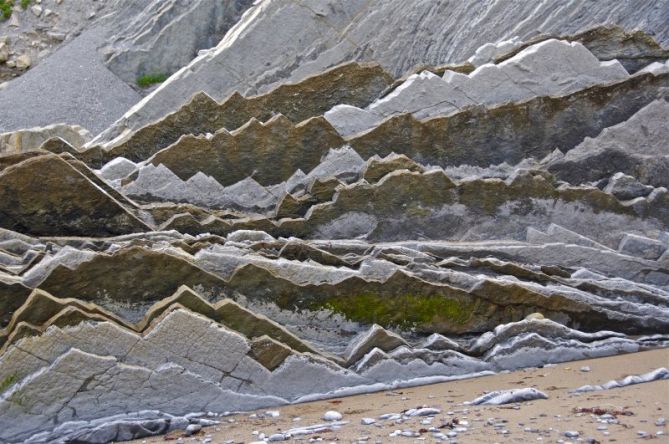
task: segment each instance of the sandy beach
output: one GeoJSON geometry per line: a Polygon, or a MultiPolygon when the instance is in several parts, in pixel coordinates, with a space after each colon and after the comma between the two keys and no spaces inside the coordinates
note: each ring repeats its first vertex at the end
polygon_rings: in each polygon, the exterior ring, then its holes
{"type": "Polygon", "coordinates": [[[574,394],[569,391],[587,384],[602,384],[608,381],[669,366],[669,348],[651,351],[568,363],[458,381],[280,407],[271,410],[279,413],[278,417],[263,410],[221,418],[221,425],[204,428],[189,438],[182,432],[134,441],[138,443],[185,442],[237,443],[259,441],[263,433],[267,437],[294,428],[324,423],[322,417],[326,411],[334,410],[341,413],[346,424],[337,430],[294,437],[291,441],[317,442],[436,442],[430,427],[438,427],[443,434],[451,433],[450,442],[467,443],[585,442],[669,442],[669,431],[660,419],[669,416],[669,381],[664,380],[597,392],[574,394]],[[490,391],[524,387],[533,387],[547,394],[550,399],[495,406],[471,406],[462,404],[490,391]],[[424,406],[440,409],[440,413],[432,417],[415,417],[399,422],[393,419],[381,420],[379,416],[424,406]],[[389,436],[398,430],[412,432],[418,436],[389,436]],[[363,425],[362,418],[374,418],[375,424],[363,425]],[[602,409],[610,413],[600,411],[593,414],[587,409],[602,409]],[[565,432],[578,432],[578,436],[566,436],[565,432]]]}

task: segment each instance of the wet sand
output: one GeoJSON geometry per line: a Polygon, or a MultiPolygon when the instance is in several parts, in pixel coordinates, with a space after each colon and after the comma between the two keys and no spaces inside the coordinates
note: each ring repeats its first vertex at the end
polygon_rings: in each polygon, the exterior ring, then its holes
{"type": "Polygon", "coordinates": [[[263,414],[265,410],[257,411],[258,419],[249,413],[220,418],[221,425],[203,428],[198,434],[188,437],[180,431],[163,436],[143,439],[134,442],[159,443],[168,442],[245,443],[259,440],[259,433],[269,436],[292,428],[324,423],[321,418],[327,410],[338,410],[349,423],[337,430],[295,437],[285,442],[308,442],[311,438],[329,442],[439,442],[428,429],[457,421],[457,426],[440,428],[440,433],[456,432],[457,436],[441,442],[476,443],[581,442],[620,443],[648,442],[669,443],[669,427],[655,424],[659,418],[669,418],[669,380],[645,383],[627,387],[577,395],[569,392],[585,384],[601,384],[633,374],[641,374],[662,367],[669,367],[669,348],[612,357],[570,362],[542,368],[535,368],[471,379],[279,407],[271,410],[280,411],[278,418],[263,414]],[[490,391],[533,386],[547,394],[549,399],[497,406],[470,406],[462,404],[490,391]],[[434,407],[442,411],[431,419],[425,417],[414,417],[399,423],[392,420],[378,420],[379,415],[394,413],[421,406],[434,407]],[[612,423],[605,424],[606,417],[574,411],[583,408],[607,409],[614,412],[612,423]],[[388,436],[397,430],[419,433],[418,437],[388,436]],[[373,418],[378,421],[371,425],[361,425],[361,418],[373,418]],[[577,431],[579,440],[565,436],[566,431],[577,431]],[[589,367],[591,371],[582,371],[581,367],[589,367]]]}

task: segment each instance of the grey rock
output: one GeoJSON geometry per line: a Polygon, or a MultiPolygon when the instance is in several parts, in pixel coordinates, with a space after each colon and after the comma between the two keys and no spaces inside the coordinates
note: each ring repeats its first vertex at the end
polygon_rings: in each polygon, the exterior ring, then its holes
{"type": "Polygon", "coordinates": [[[668,247],[667,243],[632,234],[626,234],[620,242],[619,251],[623,253],[652,260],[658,260],[667,249],[668,247]]]}
{"type": "Polygon", "coordinates": [[[146,74],[172,74],[190,62],[197,55],[199,50],[215,46],[225,34],[238,20],[242,14],[254,2],[250,0],[237,0],[223,3],[215,0],[199,0],[188,2],[169,0],[168,1],[126,2],[125,7],[112,19],[110,36],[107,44],[101,48],[106,64],[112,72],[129,84],[134,84],[139,76],[146,74]]]}
{"type": "Polygon", "coordinates": [[[354,1],[342,3],[332,1],[300,3],[284,0],[258,2],[228,33],[216,48],[197,58],[130,111],[96,139],[96,143],[112,140],[128,129],[135,129],[159,118],[186,101],[200,89],[218,101],[236,90],[246,95],[266,91],[278,82],[295,81],[348,60],[377,61],[397,77],[406,73],[418,63],[436,65],[460,62],[471,56],[482,44],[508,38],[511,32],[522,40],[537,32],[577,33],[601,23],[616,24],[627,29],[640,28],[655,36],[662,45],[669,41],[665,25],[667,16],[656,12],[665,10],[655,1],[640,1],[622,4],[613,0],[598,3],[596,7],[587,6],[579,1],[565,1],[548,9],[539,5],[520,2],[504,3],[477,2],[457,5],[445,4],[436,5],[431,1],[415,1],[409,5],[399,0],[354,1]],[[427,38],[416,38],[412,22],[421,16],[421,31],[427,38]],[[488,26],[484,23],[471,26],[476,17],[484,17],[496,26],[488,26]],[[256,52],[255,63],[248,63],[245,56],[251,48],[256,52]],[[521,26],[510,17],[527,17],[521,26]],[[220,76],[222,67],[235,76],[220,76]],[[297,32],[303,37],[298,42],[293,39],[297,32]],[[298,63],[307,58],[308,63],[298,63]]]}
{"type": "Polygon", "coordinates": [[[346,352],[347,360],[350,364],[356,362],[375,347],[384,351],[389,351],[407,343],[399,336],[390,332],[375,324],[365,333],[351,342],[346,352]]]}
{"type": "Polygon", "coordinates": [[[0,134],[0,154],[15,154],[38,150],[48,140],[54,138],[61,138],[74,147],[82,147],[91,137],[90,133],[83,128],[75,125],[56,124],[45,127],[24,129],[0,134]]]}
{"type": "Polygon", "coordinates": [[[384,118],[397,114],[411,113],[419,119],[452,114],[464,108],[479,105],[491,106],[514,102],[521,102],[538,96],[564,96],[597,84],[613,83],[627,78],[628,74],[619,62],[601,62],[581,44],[550,39],[524,49],[512,57],[496,65],[491,63],[477,69],[468,75],[447,71],[442,78],[428,71],[412,75],[392,92],[369,105],[365,111],[376,118],[365,116],[362,110],[354,113],[348,107],[329,111],[329,119],[342,135],[371,128],[360,128],[361,122],[369,122],[374,126],[384,118]],[[353,121],[347,122],[346,115],[353,121]]]}
{"type": "Polygon", "coordinates": [[[552,161],[546,167],[559,178],[574,183],[592,182],[606,178],[617,173],[622,173],[633,177],[645,184],[656,186],[669,186],[669,152],[666,142],[669,132],[665,124],[666,116],[669,111],[669,103],[664,98],[652,102],[641,109],[626,121],[605,129],[594,138],[587,138],[580,144],[565,154],[563,158],[552,161]]]}
{"type": "Polygon", "coordinates": [[[612,176],[605,188],[604,191],[612,194],[621,200],[630,200],[635,198],[648,196],[654,189],[652,186],[645,185],[641,183],[634,177],[619,172],[612,176]]]}
{"type": "MultiPolygon", "coordinates": [[[[48,76],[43,67],[71,64],[68,82],[55,81],[61,100],[50,109],[53,90],[44,92],[44,117],[94,114],[95,107],[80,107],[72,94],[89,94],[86,72],[99,77],[103,89],[90,96],[114,112],[123,84],[106,66],[132,82],[136,72],[175,70],[199,50],[198,57],[129,111],[126,118],[97,139],[107,144],[82,153],[81,144],[53,138],[41,143],[47,131],[8,136],[0,166],[6,226],[44,238],[0,230],[0,376],[0,441],[119,441],[181,428],[193,433],[216,423],[213,412],[252,409],[447,380],[667,346],[669,191],[663,187],[669,170],[666,129],[668,76],[666,16],[658,1],[604,2],[586,6],[576,1],[527,3],[477,0],[464,5],[392,0],[230,2],[117,0],[77,4],[87,25],[59,28],[58,32],[85,31],[58,49],[40,43],[35,66],[0,91],[0,102],[16,103],[16,116],[0,108],[2,126],[27,120],[38,99],[16,100],[48,76]],[[346,64],[297,84],[286,84],[347,60],[377,60],[400,79],[387,91],[393,79],[379,67],[346,64]],[[246,6],[249,10],[213,50],[202,49],[215,41],[246,6]],[[205,91],[165,119],[154,121],[201,89],[205,91]],[[123,231],[112,217],[115,211],[134,224],[123,231]],[[271,94],[244,98],[232,91],[253,95],[284,83],[271,94]],[[654,62],[630,76],[616,56],[633,69],[654,62]],[[72,228],[72,218],[98,221],[72,228]],[[164,44],[182,36],[181,45],[164,44]],[[98,47],[109,56],[104,65],[98,47]],[[327,120],[340,127],[343,139],[327,120]]],[[[472,402],[497,404],[547,398],[535,389],[492,392],[472,402]]],[[[334,421],[257,438],[280,441],[296,436],[335,430],[345,424],[337,413],[334,421]]],[[[436,414],[439,410],[425,407],[387,416],[389,421],[436,414]]],[[[667,377],[665,368],[651,374],[606,384],[604,388],[667,377]]],[[[394,435],[416,437],[414,430],[399,430],[394,435]]]]}
{"type": "Polygon", "coordinates": [[[185,430],[188,435],[192,435],[202,430],[202,426],[199,424],[189,424],[186,428],[185,430]]]}
{"type": "Polygon", "coordinates": [[[520,389],[517,389],[494,391],[473,400],[468,404],[475,405],[497,405],[518,402],[529,401],[539,399],[548,399],[548,397],[545,393],[533,388],[524,388],[520,389]]]}
{"type": "Polygon", "coordinates": [[[572,392],[579,393],[583,393],[595,391],[599,391],[612,389],[649,382],[669,379],[669,370],[665,368],[659,368],[640,375],[631,375],[619,380],[612,380],[600,385],[587,385],[577,388],[572,392]]]}
{"type": "Polygon", "coordinates": [[[57,122],[81,126],[94,133],[99,132],[121,115],[142,97],[108,70],[98,58],[97,47],[105,41],[104,33],[99,29],[94,28],[86,31],[62,46],[52,56],[47,58],[18,78],[11,81],[7,88],[0,91],[0,131],[9,131],[30,127],[51,125],[57,122]],[[38,89],[41,94],[33,94],[38,89]],[[37,108],[40,112],[34,113],[37,108]]]}
{"type": "Polygon", "coordinates": [[[138,166],[134,162],[119,156],[102,167],[99,172],[103,178],[110,181],[119,180],[128,176],[138,170],[138,166]]]}
{"type": "MultiPolygon", "coordinates": [[[[178,0],[141,2],[133,0],[112,0],[91,5],[90,2],[66,2],[57,8],[58,26],[52,30],[42,33],[40,21],[53,20],[53,14],[49,18],[41,5],[33,5],[32,10],[37,17],[26,17],[26,23],[18,23],[17,13],[13,14],[10,25],[17,28],[11,35],[35,62],[34,74],[12,81],[0,96],[0,109],[5,110],[4,103],[14,103],[13,111],[0,112],[0,132],[61,122],[80,125],[97,134],[142,98],[129,85],[136,87],[137,78],[145,74],[171,74],[192,60],[200,49],[215,45],[252,2],[248,0],[221,3],[213,0],[200,0],[188,2],[178,0]],[[26,96],[37,88],[41,91],[42,106],[39,115],[29,112],[36,107],[26,96]],[[34,49],[41,45],[58,47],[52,55],[34,49]],[[25,35],[38,35],[37,46],[21,38],[25,35]],[[66,35],[77,36],[66,42],[66,35]]],[[[17,63],[17,69],[25,69],[22,63],[17,63]]]]}

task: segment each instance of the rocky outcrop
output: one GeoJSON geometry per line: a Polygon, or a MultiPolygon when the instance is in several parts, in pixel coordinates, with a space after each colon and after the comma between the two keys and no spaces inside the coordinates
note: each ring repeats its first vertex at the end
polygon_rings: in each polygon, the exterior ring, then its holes
{"type": "Polygon", "coordinates": [[[178,0],[153,0],[149,1],[115,0],[93,3],[68,2],[45,0],[26,9],[15,5],[10,20],[0,22],[0,36],[7,39],[0,48],[0,132],[50,124],[56,121],[79,125],[97,133],[115,120],[146,93],[142,88],[153,82],[159,83],[191,61],[202,50],[215,46],[253,2],[246,0],[222,3],[211,0],[182,1],[178,0]],[[40,103],[31,97],[37,89],[46,103],[40,103]],[[22,77],[11,82],[1,83],[18,76],[22,77]],[[4,61],[2,56],[4,49],[8,53],[4,61]],[[40,113],[33,112],[39,105],[40,113]]]}
{"type": "Polygon", "coordinates": [[[135,161],[144,160],[160,150],[174,144],[184,134],[202,135],[223,130],[234,131],[253,119],[264,122],[279,114],[296,123],[318,116],[340,103],[347,103],[358,106],[365,106],[392,84],[392,78],[377,65],[349,63],[331,69],[323,73],[309,77],[295,84],[284,84],[265,94],[246,98],[235,92],[219,104],[206,93],[199,93],[177,110],[160,120],[121,136],[103,148],[93,144],[80,158],[90,165],[99,166],[118,156],[124,156],[135,161]]]}
{"type": "MultiPolygon", "coordinates": [[[[76,432],[99,416],[99,410],[85,408],[99,396],[117,400],[106,405],[104,415],[121,419],[130,411],[139,411],[142,405],[172,416],[186,414],[197,404],[207,410],[255,408],[293,400],[310,391],[314,382],[322,392],[344,386],[355,387],[375,381],[391,380],[441,374],[449,367],[451,375],[476,370],[480,372],[494,367],[485,362],[458,352],[415,349],[396,341],[400,346],[386,354],[377,348],[368,353],[353,370],[346,370],[327,360],[296,352],[265,336],[252,341],[202,316],[181,308],[161,316],[145,333],[140,335],[109,321],[65,327],[52,327],[47,334],[23,339],[8,348],[0,359],[0,373],[7,382],[0,405],[4,418],[16,418],[11,423],[3,422],[2,435],[5,440],[27,439],[39,433],[60,438],[76,432]],[[49,426],[49,412],[35,410],[42,402],[61,402],[62,426],[49,426]],[[111,393],[104,383],[95,383],[101,374],[124,379],[126,391],[111,393]],[[55,378],[59,377],[58,396],[42,389],[55,378]],[[166,390],[179,394],[179,401],[165,404],[166,390]],[[266,361],[266,357],[278,358],[277,348],[283,349],[285,357],[281,363],[266,361]],[[148,377],[155,383],[147,385],[140,383],[148,377]],[[301,378],[302,384],[291,384],[295,377],[301,378]],[[269,347],[276,350],[270,355],[264,353],[269,347]],[[266,396],[267,391],[275,393],[275,397],[266,396]]],[[[536,337],[553,337],[555,341],[569,343],[570,330],[562,332],[543,320],[532,320],[523,329],[536,337]]],[[[600,355],[610,353],[616,348],[615,341],[627,341],[627,351],[639,346],[631,340],[611,337],[609,349],[603,335],[598,343],[600,355]]],[[[571,340],[572,355],[594,352],[586,343],[597,338],[580,334],[580,342],[571,340]]],[[[498,347],[522,348],[501,337],[500,329],[506,332],[518,326],[510,325],[496,330],[493,335],[499,342],[498,347]]],[[[512,361],[500,361],[501,368],[516,368],[512,361]]],[[[143,417],[135,416],[135,422],[143,417]]]]}
{"type": "Polygon", "coordinates": [[[148,226],[112,197],[97,187],[76,169],[56,155],[38,155],[4,168],[0,173],[0,201],[2,202],[0,224],[4,228],[37,235],[80,235],[87,236],[121,234],[147,230],[148,226]]]}
{"type": "Polygon", "coordinates": [[[82,147],[91,137],[89,133],[83,128],[79,126],[61,125],[52,125],[42,128],[34,128],[6,133],[0,134],[0,154],[16,154],[40,149],[43,143],[52,138],[59,138],[64,140],[70,145],[74,147],[82,147]]]}
{"type": "MultiPolygon", "coordinates": [[[[424,332],[463,333],[492,328],[498,323],[514,321],[536,311],[587,330],[596,330],[606,325],[626,331],[652,331],[667,322],[661,312],[664,292],[645,287],[641,282],[669,282],[661,264],[640,254],[635,258],[629,256],[628,247],[618,253],[593,241],[579,253],[577,244],[564,249],[544,247],[554,241],[534,239],[534,244],[498,244],[492,241],[478,250],[435,242],[420,246],[399,244],[360,244],[350,246],[337,241],[334,247],[318,242],[301,245],[295,241],[275,240],[263,233],[236,232],[222,245],[211,244],[204,240],[193,255],[183,250],[196,240],[175,233],[165,237],[119,239],[97,246],[82,244],[50,247],[51,253],[44,256],[26,272],[20,272],[15,279],[24,286],[7,287],[7,301],[15,294],[20,305],[25,298],[25,286],[41,289],[61,298],[76,291],[78,300],[94,302],[129,323],[137,323],[139,332],[176,303],[202,314],[252,338],[258,337],[254,329],[297,350],[307,350],[293,337],[256,318],[247,310],[231,302],[215,302],[227,296],[271,316],[296,311],[326,314],[334,319],[340,316],[362,324],[377,323],[387,327],[413,328],[424,332]],[[610,302],[619,297],[629,298],[631,294],[642,305],[628,305],[610,302]],[[199,290],[209,303],[179,287],[184,283],[199,290]],[[150,276],[137,283],[131,279],[137,272],[150,276]],[[591,270],[577,272],[575,267],[587,263],[591,270]],[[605,275],[621,276],[623,281],[608,280],[605,275]],[[561,266],[535,266],[532,262],[547,263],[561,266]],[[491,254],[504,259],[482,259],[491,254]]],[[[61,310],[63,303],[52,308],[30,325],[37,327],[61,310]]],[[[663,245],[660,241],[648,240],[650,246],[663,245]]],[[[94,313],[84,305],[77,308],[94,313]]],[[[625,239],[640,239],[629,235],[625,239]]]]}
{"type": "Polygon", "coordinates": [[[274,185],[288,180],[296,170],[310,171],[317,166],[329,149],[343,145],[343,141],[332,127],[323,118],[314,118],[295,125],[282,115],[278,115],[263,124],[253,119],[237,130],[231,133],[224,129],[210,137],[202,137],[184,136],[176,143],[152,156],[148,161],[156,166],[162,164],[184,180],[200,172],[212,177],[222,185],[231,185],[251,176],[261,185],[274,185]]]}
{"type": "Polygon", "coordinates": [[[499,63],[513,56],[526,47],[551,38],[556,38],[581,43],[601,61],[616,60],[622,64],[628,72],[633,73],[655,62],[665,62],[669,57],[669,53],[650,35],[638,29],[629,31],[615,25],[598,26],[581,33],[569,35],[541,35],[530,38],[527,42],[522,42],[519,38],[515,38],[493,44],[483,45],[470,60],[479,66],[484,63],[494,62],[499,63]]]}
{"type": "Polygon", "coordinates": [[[577,1],[567,1],[553,8],[546,14],[545,4],[507,5],[497,2],[454,5],[435,5],[429,1],[414,2],[409,6],[399,0],[369,2],[306,4],[287,1],[265,1],[252,8],[214,49],[200,56],[101,135],[96,141],[110,141],[128,129],[133,130],[162,117],[207,85],[205,92],[215,99],[220,100],[236,90],[245,95],[265,91],[280,81],[295,81],[347,60],[376,61],[395,76],[400,76],[418,64],[435,65],[463,62],[481,45],[518,35],[521,40],[530,38],[533,32],[575,34],[590,30],[594,25],[611,24],[627,29],[640,29],[656,37],[661,46],[665,46],[669,37],[665,30],[666,16],[656,2],[638,2],[623,4],[613,1],[591,8],[577,1]],[[421,32],[430,38],[416,38],[413,22],[421,21],[421,32]],[[251,63],[244,57],[252,49],[257,56],[251,63]],[[511,17],[526,17],[521,26],[511,17]],[[219,76],[222,68],[235,75],[219,76]],[[297,43],[293,39],[298,32],[302,37],[297,43]]]}
{"type": "Polygon", "coordinates": [[[490,238],[522,238],[528,227],[556,223],[565,227],[586,230],[587,235],[605,244],[611,243],[618,234],[623,220],[632,220],[647,213],[650,219],[642,225],[659,229],[668,223],[663,211],[667,191],[659,191],[652,196],[636,203],[645,207],[641,213],[596,188],[556,187],[549,176],[534,173],[522,173],[508,180],[490,179],[453,182],[439,169],[422,174],[402,171],[390,174],[374,185],[360,183],[340,189],[331,202],[311,208],[304,219],[281,221],[276,231],[282,235],[297,235],[301,237],[350,238],[362,235],[370,239],[388,240],[397,239],[398,233],[412,233],[411,237],[471,240],[490,238]],[[598,219],[598,227],[585,227],[581,219],[598,219]],[[565,210],[575,205],[580,209],[578,215],[565,210]],[[438,219],[440,224],[433,223],[438,219]]]}
{"type": "Polygon", "coordinates": [[[238,0],[222,4],[211,0],[198,0],[194,2],[182,2],[172,0],[139,3],[126,1],[109,26],[113,29],[113,34],[101,51],[110,70],[129,84],[134,84],[138,77],[147,74],[157,74],[170,75],[186,65],[197,55],[198,51],[215,46],[223,36],[238,20],[242,14],[253,2],[249,0],[238,0]]]}
{"type": "Polygon", "coordinates": [[[132,247],[110,254],[97,255],[73,269],[60,264],[49,273],[45,280],[39,284],[40,288],[54,295],[63,296],[76,292],[78,300],[93,301],[97,299],[99,294],[104,294],[110,310],[123,313],[123,307],[130,304],[152,303],[173,294],[182,284],[199,289],[210,298],[220,297],[224,287],[224,282],[186,260],[173,255],[146,250],[139,247],[132,247]],[[132,278],[138,272],[146,277],[141,283],[132,278]]]}
{"type": "Polygon", "coordinates": [[[385,330],[378,325],[374,324],[370,329],[351,342],[346,352],[346,357],[349,364],[355,363],[368,353],[374,349],[385,351],[390,351],[407,344],[406,341],[399,336],[385,330]]]}
{"type": "Polygon", "coordinates": [[[352,113],[348,109],[343,116],[336,110],[332,110],[326,115],[342,135],[348,136],[375,126],[383,119],[396,114],[410,113],[420,119],[451,114],[476,105],[491,106],[512,102],[523,102],[531,98],[544,96],[559,97],[596,85],[619,82],[628,78],[628,73],[617,60],[601,62],[581,44],[552,39],[528,47],[512,57],[498,64],[484,64],[469,74],[446,71],[441,78],[428,70],[411,76],[389,94],[376,100],[365,109],[352,113]],[[368,128],[361,128],[361,120],[372,123],[368,128]],[[360,116],[371,113],[369,117],[360,116]]]}
{"type": "MultiPolygon", "coordinates": [[[[109,65],[129,79],[137,69],[176,69],[185,54],[225,28],[247,5],[250,9],[213,50],[204,51],[92,143],[66,140],[61,126],[13,138],[12,155],[0,155],[0,442],[109,442],[210,425],[219,412],[245,410],[662,347],[669,345],[669,193],[665,177],[669,74],[665,10],[657,2],[521,3],[471,1],[463,5],[418,1],[327,2],[270,0],[221,4],[207,0],[150,2],[117,0],[117,8],[71,42],[109,50],[109,65]],[[179,33],[183,45],[163,45],[179,33]],[[126,29],[111,44],[104,36],[126,29]]],[[[543,396],[531,390],[488,394],[475,402],[523,400],[543,396]]],[[[29,82],[57,60],[48,58],[17,80],[29,82]]],[[[79,56],[70,77],[101,68],[79,56]]],[[[64,90],[59,99],[83,113],[92,113],[64,90]]],[[[96,88],[105,88],[108,78],[100,75],[96,88]]],[[[63,64],[73,46],[63,46],[63,64]]]]}
{"type": "Polygon", "coordinates": [[[609,86],[596,86],[562,98],[541,97],[532,99],[524,103],[504,105],[490,109],[476,108],[456,113],[450,116],[420,121],[410,115],[400,115],[388,119],[372,130],[350,138],[346,141],[365,159],[377,154],[383,156],[392,152],[403,154],[426,163],[432,163],[442,166],[466,164],[485,167],[506,162],[513,165],[530,156],[540,160],[557,148],[565,153],[580,144],[585,137],[594,137],[607,127],[623,122],[661,95],[661,89],[667,85],[668,77],[649,74],[634,77],[609,86]],[[558,128],[570,127],[570,132],[566,133],[558,128]]]}
{"type": "MultiPolygon", "coordinates": [[[[650,103],[621,123],[605,128],[598,134],[585,140],[564,155],[556,158],[547,165],[548,170],[561,179],[574,183],[607,179],[619,172],[633,176],[643,183],[659,187],[668,187],[667,174],[669,166],[669,152],[666,147],[667,129],[663,122],[669,111],[669,104],[665,98],[650,103]]],[[[610,184],[613,192],[616,186],[613,181],[610,184]]],[[[637,196],[626,193],[625,197],[632,198],[637,196]]]]}

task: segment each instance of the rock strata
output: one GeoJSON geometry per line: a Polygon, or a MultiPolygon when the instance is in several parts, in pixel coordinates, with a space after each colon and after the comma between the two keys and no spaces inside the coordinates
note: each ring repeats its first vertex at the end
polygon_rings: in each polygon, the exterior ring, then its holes
{"type": "MultiPolygon", "coordinates": [[[[0,88],[0,126],[12,131],[0,134],[0,442],[107,442],[174,432],[194,440],[225,412],[264,409],[254,420],[283,418],[277,406],[665,347],[669,346],[669,198],[667,9],[661,1],[540,2],[322,1],[112,1],[86,6],[43,0],[13,14],[0,28],[64,21],[67,8],[86,13],[80,36],[66,35],[58,58],[39,55],[21,77],[0,88]],[[93,122],[105,122],[126,99],[119,84],[141,101],[94,139],[70,117],[73,108],[93,122]],[[59,100],[44,96],[15,100],[49,69],[68,78],[54,78],[59,100]],[[23,106],[49,122],[19,130],[23,106]],[[129,87],[139,73],[157,81],[175,71],[161,86],[129,87]],[[16,104],[17,119],[4,118],[9,100],[16,104]],[[54,124],[53,109],[61,108],[64,124],[54,124]],[[57,67],[76,59],[69,72],[57,67]],[[97,83],[80,82],[84,71],[97,83]],[[97,116],[97,105],[110,114],[97,116]]],[[[335,430],[357,419],[327,408],[317,415],[328,423],[257,433],[257,440],[277,441],[335,430]]],[[[534,402],[554,395],[519,383],[504,390],[466,395],[473,405],[534,402]]],[[[430,404],[378,417],[392,424],[419,420],[426,430],[441,410],[430,404]]],[[[0,64],[19,66],[13,35],[0,41],[0,64]]],[[[454,439],[468,427],[447,413],[450,429],[431,431],[436,440],[454,439]]],[[[603,388],[667,377],[664,370],[607,384],[603,388]]],[[[417,438],[423,433],[405,427],[390,435],[417,438]]],[[[598,373],[595,365],[573,372],[581,377],[598,373]]]]}

